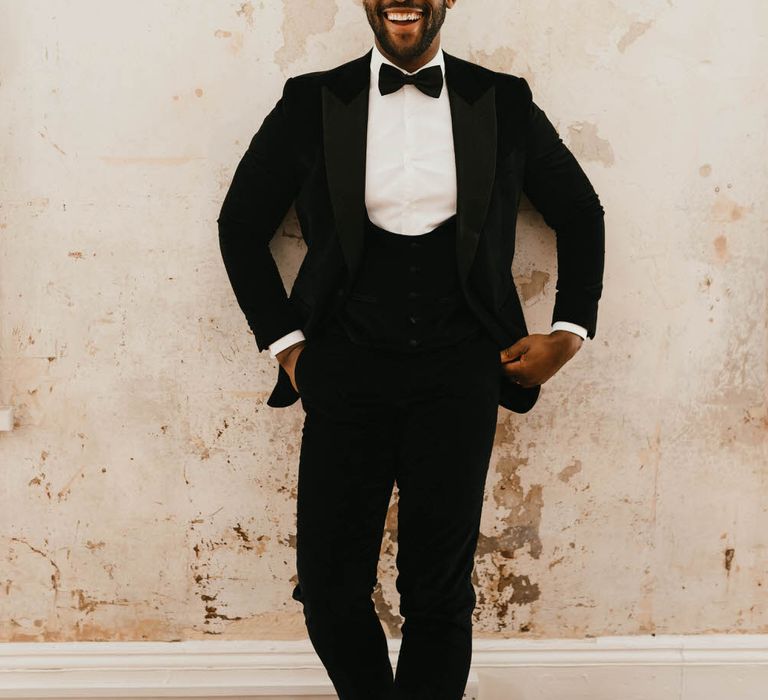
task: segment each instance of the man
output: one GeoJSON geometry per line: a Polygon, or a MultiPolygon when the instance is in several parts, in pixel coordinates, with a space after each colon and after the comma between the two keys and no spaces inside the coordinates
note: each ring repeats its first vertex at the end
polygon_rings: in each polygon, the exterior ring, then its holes
{"type": "Polygon", "coordinates": [[[604,211],[591,184],[520,77],[495,72],[453,56],[440,48],[440,28],[455,0],[363,0],[375,44],[365,55],[336,67],[287,79],[282,96],[255,134],[236,171],[218,218],[221,252],[234,292],[259,347],[278,360],[278,378],[266,404],[275,407],[291,405],[300,398],[305,412],[298,478],[295,600],[301,601],[310,638],[341,700],[393,698],[460,700],[469,674],[475,594],[471,580],[486,478],[500,405],[521,414],[534,406],[541,386],[577,352],[586,337],[594,337],[604,262],[604,211]],[[511,272],[519,198],[524,192],[556,234],[558,275],[552,331],[529,335],[511,272]],[[393,485],[398,485],[398,589],[403,622],[400,654],[393,679],[385,636],[371,600],[385,519],[393,485]],[[308,250],[288,297],[268,245],[293,202],[308,250]]]}

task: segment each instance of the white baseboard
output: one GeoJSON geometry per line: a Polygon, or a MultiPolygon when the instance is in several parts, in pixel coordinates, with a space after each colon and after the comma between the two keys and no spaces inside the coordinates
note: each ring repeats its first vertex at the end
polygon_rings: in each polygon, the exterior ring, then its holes
{"type": "MultiPolygon", "coordinates": [[[[710,700],[768,700],[768,635],[659,636],[600,637],[583,640],[498,640],[474,639],[471,680],[479,680],[479,700],[710,700]]],[[[262,700],[327,700],[335,697],[330,681],[308,640],[302,641],[247,641],[15,643],[0,644],[0,698],[86,698],[90,700],[120,698],[258,698],[262,700]]],[[[390,660],[395,668],[400,640],[390,640],[390,660]]]]}

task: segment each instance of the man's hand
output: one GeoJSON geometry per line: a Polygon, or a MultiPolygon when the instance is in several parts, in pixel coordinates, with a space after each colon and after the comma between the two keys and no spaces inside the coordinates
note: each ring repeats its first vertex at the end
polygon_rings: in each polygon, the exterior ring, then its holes
{"type": "Polygon", "coordinates": [[[527,388],[542,384],[554,375],[579,349],[584,341],[579,335],[566,330],[558,330],[547,334],[532,334],[522,338],[511,346],[500,351],[503,372],[509,380],[527,388]]]}
{"type": "Polygon", "coordinates": [[[303,340],[284,349],[276,354],[276,358],[281,366],[285,369],[295,390],[299,393],[299,390],[296,384],[295,377],[295,369],[298,358],[307,342],[303,340]]]}

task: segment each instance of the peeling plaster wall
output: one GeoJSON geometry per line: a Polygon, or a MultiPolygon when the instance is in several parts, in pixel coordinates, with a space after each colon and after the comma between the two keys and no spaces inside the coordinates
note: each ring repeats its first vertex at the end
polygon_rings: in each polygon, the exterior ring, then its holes
{"type": "MultiPolygon", "coordinates": [[[[16,407],[15,431],[0,435],[3,498],[0,513],[0,639],[7,641],[305,637],[301,607],[293,600],[295,489],[303,409],[266,407],[277,364],[256,348],[230,289],[218,250],[215,218],[240,156],[289,76],[338,64],[368,50],[372,37],[358,0],[252,2],[0,0],[0,132],[2,136],[0,323],[0,403],[16,407]]],[[[573,637],[642,633],[767,632],[768,628],[768,488],[766,152],[766,3],[668,0],[520,3],[503,0],[459,0],[443,28],[443,48],[487,66],[523,76],[594,183],[607,211],[607,272],[597,336],[545,387],[536,409],[524,416],[501,410],[477,555],[475,636],[573,637]]],[[[531,207],[521,212],[515,270],[532,332],[547,332],[556,276],[553,235],[531,207]]],[[[395,570],[396,494],[385,533],[376,603],[390,637],[399,635],[395,570]]],[[[289,287],[305,249],[292,211],[272,244],[289,287]]]]}

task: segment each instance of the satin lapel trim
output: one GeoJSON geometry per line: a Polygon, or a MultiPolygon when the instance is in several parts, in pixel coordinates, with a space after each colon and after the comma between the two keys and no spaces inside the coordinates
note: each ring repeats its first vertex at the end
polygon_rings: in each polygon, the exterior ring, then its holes
{"type": "Polygon", "coordinates": [[[474,259],[480,235],[486,218],[495,176],[497,144],[497,129],[495,99],[495,88],[489,79],[484,87],[480,75],[472,75],[472,65],[446,54],[446,82],[448,89],[452,121],[457,179],[457,224],[456,249],[458,270],[462,285],[466,279],[474,259]]]}
{"type": "Polygon", "coordinates": [[[323,141],[326,174],[337,234],[350,279],[354,279],[361,260],[364,240],[365,220],[365,194],[368,110],[370,73],[370,52],[346,66],[344,72],[340,72],[333,81],[322,87],[323,141]]]}

